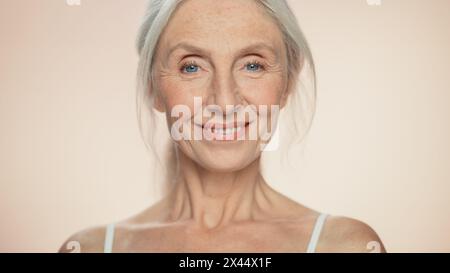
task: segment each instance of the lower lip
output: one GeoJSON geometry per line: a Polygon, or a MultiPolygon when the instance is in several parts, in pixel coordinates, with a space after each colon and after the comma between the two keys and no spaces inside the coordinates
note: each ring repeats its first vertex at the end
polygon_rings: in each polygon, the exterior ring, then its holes
{"type": "Polygon", "coordinates": [[[207,129],[203,128],[203,135],[205,136],[206,140],[230,142],[230,141],[245,140],[242,137],[245,133],[248,127],[249,127],[249,123],[244,126],[239,128],[228,134],[224,134],[220,131],[222,130],[216,131],[212,131],[211,129],[207,129]]]}

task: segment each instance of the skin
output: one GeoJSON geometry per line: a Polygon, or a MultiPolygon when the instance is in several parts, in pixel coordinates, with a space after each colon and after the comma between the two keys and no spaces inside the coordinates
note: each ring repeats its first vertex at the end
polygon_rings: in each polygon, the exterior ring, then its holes
{"type": "MultiPolygon", "coordinates": [[[[260,140],[226,142],[220,141],[216,142],[183,140],[176,142],[179,167],[175,185],[166,197],[142,212],[116,224],[114,252],[305,252],[316,219],[319,213],[290,199],[271,188],[260,174],[260,140]]],[[[156,94],[155,109],[166,113],[169,128],[176,121],[168,114],[175,105],[186,105],[193,111],[193,96],[201,96],[205,105],[216,104],[225,112],[226,105],[283,105],[290,93],[291,80],[287,77],[288,62],[282,34],[276,24],[256,2],[245,0],[187,0],[178,8],[160,38],[155,56],[155,90],[148,90],[156,94]],[[195,68],[186,73],[186,64],[195,64],[195,68]],[[194,46],[203,51],[192,51],[194,46]],[[242,48],[250,48],[242,53],[242,48]],[[255,62],[262,65],[249,65],[255,62]],[[263,46],[255,47],[256,43],[263,46]]],[[[374,230],[363,222],[346,217],[329,216],[322,231],[316,252],[370,252],[366,245],[372,241],[380,242],[380,252],[384,252],[384,247],[374,230]]],[[[103,252],[105,226],[99,226],[78,232],[69,238],[61,247],[60,252],[70,252],[66,245],[71,241],[80,241],[81,252],[103,252]]]]}

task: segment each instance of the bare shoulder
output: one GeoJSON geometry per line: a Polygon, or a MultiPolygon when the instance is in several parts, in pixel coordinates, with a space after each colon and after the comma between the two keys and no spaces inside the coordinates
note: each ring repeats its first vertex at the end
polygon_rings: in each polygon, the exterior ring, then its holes
{"type": "MultiPolygon", "coordinates": [[[[100,253],[104,252],[105,237],[107,226],[105,225],[100,225],[79,231],[69,237],[61,246],[59,250],[60,253],[72,253],[76,252],[87,253],[100,253]]],[[[136,227],[143,226],[148,227],[150,222],[158,222],[161,218],[160,214],[161,208],[166,204],[162,201],[159,201],[143,211],[123,220],[114,222],[115,231],[114,236],[120,240],[120,238],[125,237],[134,231],[136,227]]]]}
{"type": "Polygon", "coordinates": [[[66,240],[62,245],[59,250],[60,253],[94,253],[103,252],[104,241],[105,237],[106,230],[106,226],[98,226],[85,229],[75,233],[66,240]]]}
{"type": "Polygon", "coordinates": [[[323,229],[320,241],[317,247],[317,252],[375,252],[379,253],[386,252],[383,243],[374,229],[364,222],[356,219],[340,216],[328,216],[323,229]]]}

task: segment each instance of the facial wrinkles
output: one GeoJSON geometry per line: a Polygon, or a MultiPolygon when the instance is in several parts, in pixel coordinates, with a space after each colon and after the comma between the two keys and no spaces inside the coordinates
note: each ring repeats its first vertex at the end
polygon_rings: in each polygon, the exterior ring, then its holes
{"type": "MultiPolygon", "coordinates": [[[[254,24],[253,28],[244,27],[240,24],[233,23],[229,15],[235,12],[231,9],[218,9],[217,14],[212,11],[205,13],[193,18],[191,13],[176,17],[175,20],[181,20],[181,25],[178,21],[175,27],[166,29],[169,34],[162,39],[162,56],[167,56],[159,62],[159,79],[162,83],[161,88],[167,110],[177,104],[186,104],[193,110],[192,104],[193,96],[202,96],[205,106],[214,103],[218,92],[224,92],[221,87],[225,89],[233,104],[240,105],[277,104],[281,96],[281,92],[285,85],[278,82],[281,77],[284,82],[285,69],[284,60],[282,56],[284,46],[278,43],[283,39],[274,39],[271,35],[267,35],[274,27],[261,22],[261,17],[256,18],[249,16],[244,19],[254,24]],[[193,41],[198,45],[209,50],[209,54],[194,58],[202,67],[203,76],[191,78],[185,78],[180,75],[178,64],[182,56],[190,53],[180,49],[169,56],[168,50],[174,43],[169,41],[179,42],[180,40],[193,41]],[[276,49],[275,54],[270,54],[263,51],[258,51],[264,58],[265,72],[260,74],[248,74],[242,75],[239,70],[244,63],[238,59],[242,57],[236,54],[244,45],[249,44],[250,38],[265,42],[276,49]],[[273,86],[271,93],[261,92],[269,86],[273,86]],[[212,24],[204,24],[212,18],[217,18],[212,24]],[[191,29],[179,26],[192,25],[191,29]],[[221,25],[221,32],[216,28],[221,25]],[[272,37],[269,41],[268,37],[272,37]]],[[[251,57],[245,60],[255,59],[251,57]]]]}

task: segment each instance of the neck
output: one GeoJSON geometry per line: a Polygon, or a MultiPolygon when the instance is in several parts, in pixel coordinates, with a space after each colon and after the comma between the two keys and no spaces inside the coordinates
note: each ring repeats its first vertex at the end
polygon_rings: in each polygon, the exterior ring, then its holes
{"type": "Polygon", "coordinates": [[[178,157],[179,171],[178,175],[175,179],[176,183],[169,196],[170,203],[169,208],[169,221],[184,220],[192,219],[199,227],[207,229],[211,229],[226,225],[234,221],[238,221],[253,220],[259,217],[265,211],[270,211],[273,201],[276,196],[275,192],[268,186],[261,175],[259,166],[260,160],[259,158],[241,170],[226,172],[214,172],[203,168],[180,152],[178,157]]]}

